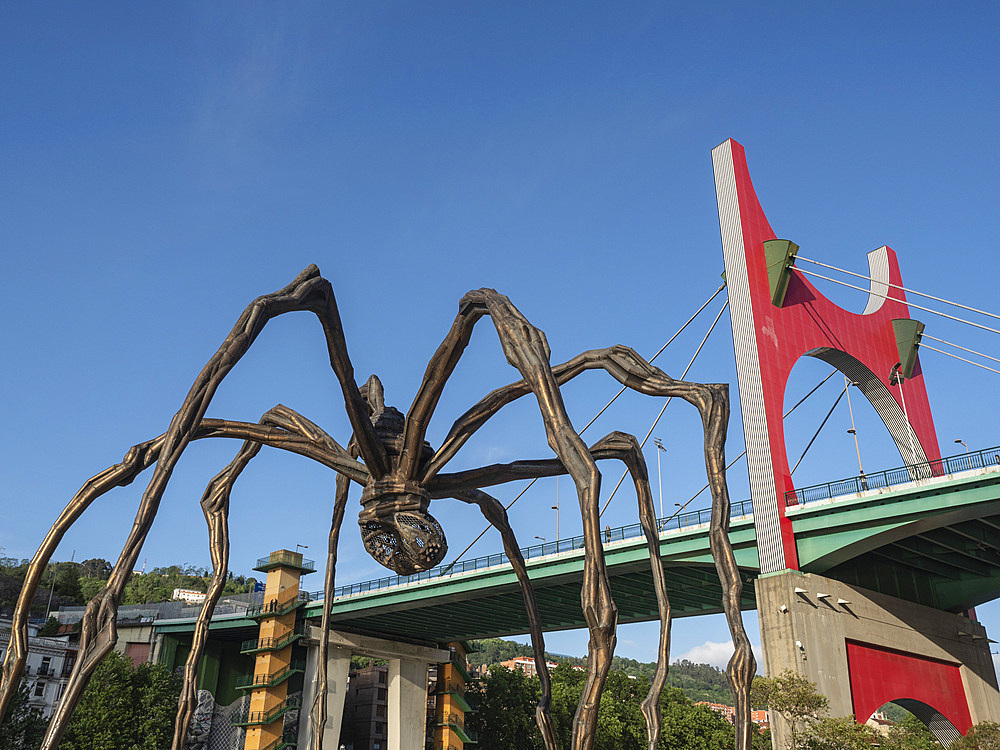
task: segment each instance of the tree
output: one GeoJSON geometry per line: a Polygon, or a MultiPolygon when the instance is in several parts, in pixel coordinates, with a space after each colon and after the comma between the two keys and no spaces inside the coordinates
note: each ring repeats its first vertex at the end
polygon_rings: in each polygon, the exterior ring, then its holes
{"type": "Polygon", "coordinates": [[[964,737],[954,742],[949,746],[949,750],[1000,750],[1000,724],[992,722],[983,722],[972,727],[964,737]]]}
{"type": "Polygon", "coordinates": [[[7,714],[0,726],[0,748],[7,750],[36,750],[40,745],[45,732],[46,723],[41,713],[29,706],[29,690],[26,682],[22,681],[17,691],[14,695],[7,714]]]}
{"type": "Polygon", "coordinates": [[[793,750],[800,749],[799,736],[806,727],[819,719],[821,713],[825,712],[829,704],[828,698],[817,691],[815,685],[805,678],[789,670],[775,677],[755,677],[752,686],[750,700],[752,705],[765,707],[785,720],[788,730],[787,747],[793,750]]]}
{"type": "Polygon", "coordinates": [[[873,750],[873,746],[879,743],[880,735],[872,728],[856,722],[852,716],[833,718],[820,718],[813,723],[798,737],[799,745],[804,750],[873,750]]]}
{"type": "Polygon", "coordinates": [[[535,707],[537,703],[539,687],[537,678],[528,678],[521,670],[510,670],[497,664],[489,668],[489,674],[471,687],[466,695],[477,709],[475,713],[466,715],[466,727],[479,733],[479,743],[477,747],[481,750],[523,750],[527,748],[539,748],[543,745],[535,721],[535,707]]]}
{"type": "Polygon", "coordinates": [[[173,723],[182,680],[160,665],[141,664],[136,667],[124,654],[112,652],[98,666],[83,694],[59,750],[161,750],[169,746],[173,732],[173,723]]]}

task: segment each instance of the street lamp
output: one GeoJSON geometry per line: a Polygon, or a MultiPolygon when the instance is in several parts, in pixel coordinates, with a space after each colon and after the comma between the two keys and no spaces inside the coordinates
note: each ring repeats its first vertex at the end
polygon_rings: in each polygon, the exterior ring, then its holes
{"type": "Polygon", "coordinates": [[[542,541],[543,543],[543,545],[547,541],[545,537],[539,536],[536,535],[534,538],[542,541]]]}
{"type": "Polygon", "coordinates": [[[904,390],[902,384],[905,379],[901,371],[901,363],[897,362],[893,367],[890,372],[888,380],[890,385],[896,385],[899,387],[900,399],[908,433],[911,451],[911,464],[915,467],[917,460],[917,454],[915,449],[914,434],[908,415],[905,400],[904,390]]]}
{"type": "Polygon", "coordinates": [[[956,444],[960,444],[964,447],[967,454],[968,455],[970,451],[969,452],[969,448],[967,445],[963,440],[959,439],[955,439],[954,441],[956,444]]]}
{"type": "Polygon", "coordinates": [[[845,390],[847,395],[850,417],[852,426],[846,433],[853,435],[859,464],[859,472],[862,477],[864,475],[858,440],[850,395],[850,385],[858,386],[858,382],[848,382],[845,374],[845,390]]]}
{"type": "Polygon", "coordinates": [[[557,475],[556,480],[556,504],[550,507],[556,511],[557,518],[556,521],[556,542],[558,543],[560,536],[560,517],[559,482],[559,478],[557,475]]]}
{"type": "Polygon", "coordinates": [[[660,452],[666,452],[666,450],[659,438],[654,438],[654,444],[658,450],[657,451],[658,485],[659,483],[659,495],[660,517],[662,518],[664,514],[663,510],[662,487],[662,476],[660,470],[660,452]]]}
{"type": "Polygon", "coordinates": [[[302,544],[297,544],[296,547],[296,553],[299,553],[299,548],[308,549],[308,545],[302,544]]]}

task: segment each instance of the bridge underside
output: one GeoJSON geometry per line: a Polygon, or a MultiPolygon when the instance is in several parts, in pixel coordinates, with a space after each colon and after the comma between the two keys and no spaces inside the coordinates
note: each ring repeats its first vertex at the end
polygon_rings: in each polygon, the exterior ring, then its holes
{"type": "MultiPolygon", "coordinates": [[[[427,606],[409,607],[390,605],[353,614],[334,614],[334,628],[440,642],[523,634],[529,630],[523,597],[517,584],[490,587],[488,596],[478,596],[473,599],[457,596],[435,601],[427,606]]],[[[722,591],[714,565],[664,565],[673,617],[680,617],[721,612],[722,591]]],[[[582,613],[579,574],[537,581],[534,586],[544,630],[550,631],[585,627],[582,613]]],[[[620,623],[655,620],[659,616],[648,562],[645,567],[627,570],[616,569],[611,581],[613,596],[618,607],[620,623]]],[[[742,601],[744,610],[756,607],[752,583],[744,586],[742,601]]],[[[751,580],[756,571],[748,571],[745,580],[751,580]]]]}

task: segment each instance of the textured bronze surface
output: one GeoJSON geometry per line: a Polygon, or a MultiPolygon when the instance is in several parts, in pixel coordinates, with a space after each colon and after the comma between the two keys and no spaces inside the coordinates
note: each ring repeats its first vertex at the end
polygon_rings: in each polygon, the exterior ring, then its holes
{"type": "MultiPolygon", "coordinates": [[[[222,345],[202,371],[165,434],[132,447],[122,461],[88,480],[55,522],[29,566],[14,617],[11,640],[0,681],[0,717],[6,711],[25,664],[27,649],[26,616],[42,572],[66,531],[95,500],[114,487],[128,485],[145,469],[154,466],[132,529],[105,587],[85,609],[78,660],[41,746],[42,750],[55,750],[91,673],[118,640],[115,626],[119,599],[148,533],[173,468],[190,441],[215,436],[245,440],[235,458],[209,483],[201,502],[209,529],[213,577],[197,622],[177,714],[172,750],[181,749],[195,705],[196,669],[229,565],[228,508],[234,482],[263,445],[289,450],[322,463],[338,473],[329,540],[322,631],[328,632],[339,536],[351,482],[362,485],[360,524],[365,547],[380,563],[404,575],[427,569],[440,562],[448,550],[442,527],[427,510],[430,500],[449,497],[475,504],[498,531],[522,590],[542,693],[536,716],[547,750],[556,750],[555,729],[549,714],[551,685],[545,661],[542,625],[530,579],[503,505],[480,488],[528,478],[569,474],[575,483],[582,513],[586,555],[581,601],[590,636],[587,680],[573,721],[572,750],[588,750],[593,747],[599,704],[614,650],[617,610],[612,599],[601,536],[599,502],[601,477],[596,460],[622,460],[633,477],[650,560],[661,625],[656,672],[643,707],[650,749],[657,747],[660,724],[658,702],[666,677],[669,653],[670,607],[659,551],[659,537],[644,458],[635,437],[615,431],[588,448],[569,422],[559,386],[588,369],[603,369],[628,388],[656,397],[679,396],[700,410],[704,427],[706,464],[712,495],[711,547],[724,592],[723,605],[737,650],[727,669],[736,702],[736,750],[749,748],[749,685],[756,667],[739,608],[742,584],[728,537],[729,501],[725,478],[724,445],[729,415],[728,387],[675,381],[625,346],[589,351],[553,368],[545,335],[526,320],[507,298],[488,288],[468,293],[460,303],[458,316],[430,362],[408,414],[385,405],[382,385],[374,375],[359,389],[350,360],[332,288],[312,265],[284,289],[257,299],[245,310],[222,345]],[[353,433],[346,450],[308,419],[279,404],[256,424],[203,418],[216,389],[271,318],[293,310],[316,313],[324,332],[331,365],[340,383],[353,433]],[[523,379],[493,391],[458,419],[436,453],[425,441],[426,430],[443,389],[469,341],[476,322],[485,315],[493,321],[507,360],[523,379]],[[530,393],[536,398],[554,459],[521,461],[448,474],[439,472],[471,436],[503,406],[530,393]]],[[[326,638],[320,642],[316,698],[310,714],[315,727],[313,749],[321,749],[326,715],[326,638]]]]}

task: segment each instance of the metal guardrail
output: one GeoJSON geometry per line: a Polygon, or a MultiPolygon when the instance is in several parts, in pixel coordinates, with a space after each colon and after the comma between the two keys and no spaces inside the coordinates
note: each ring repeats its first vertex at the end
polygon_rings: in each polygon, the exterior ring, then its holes
{"type": "Polygon", "coordinates": [[[279,551],[257,560],[256,569],[283,564],[310,572],[315,571],[314,561],[305,559],[300,554],[279,551]]]}
{"type": "Polygon", "coordinates": [[[246,640],[241,643],[240,653],[250,653],[260,651],[274,651],[282,649],[300,637],[304,635],[305,629],[305,621],[298,621],[292,629],[281,635],[259,639],[254,639],[246,640]]]}
{"type": "Polygon", "coordinates": [[[950,457],[847,478],[794,490],[785,493],[785,507],[791,507],[814,501],[855,494],[870,490],[886,488],[919,480],[958,472],[991,467],[1000,467],[1000,446],[973,452],[968,452],[950,457]]]}
{"type": "Polygon", "coordinates": [[[299,603],[311,601],[311,596],[308,592],[300,591],[289,594],[282,593],[265,601],[263,594],[256,596],[247,608],[245,616],[250,619],[265,616],[280,616],[295,608],[299,603]]]}
{"type": "Polygon", "coordinates": [[[266,711],[257,711],[234,715],[230,723],[234,726],[249,726],[266,725],[272,723],[289,710],[301,707],[301,698],[298,696],[292,696],[283,701],[271,709],[266,711]]]}
{"type": "MultiPolygon", "coordinates": [[[[444,577],[448,575],[494,567],[508,562],[504,552],[441,566],[408,576],[390,576],[334,588],[334,598],[368,592],[410,583],[444,577]]],[[[520,549],[525,560],[584,548],[584,535],[579,535],[520,549]]],[[[661,533],[666,530],[690,528],[711,521],[711,508],[677,514],[670,517],[657,519],[657,525],[661,533]]],[[[641,537],[645,534],[640,523],[603,530],[600,534],[605,543],[641,537]]],[[[752,505],[750,499],[731,505],[730,517],[735,518],[752,515],[752,505]]],[[[323,591],[309,593],[310,601],[323,599],[323,591]]]]}
{"type": "Polygon", "coordinates": [[[252,689],[263,687],[271,687],[289,678],[296,672],[304,672],[306,667],[305,660],[298,660],[289,664],[289,666],[277,673],[269,674],[255,674],[240,678],[236,681],[235,686],[237,690],[252,689]]]}

